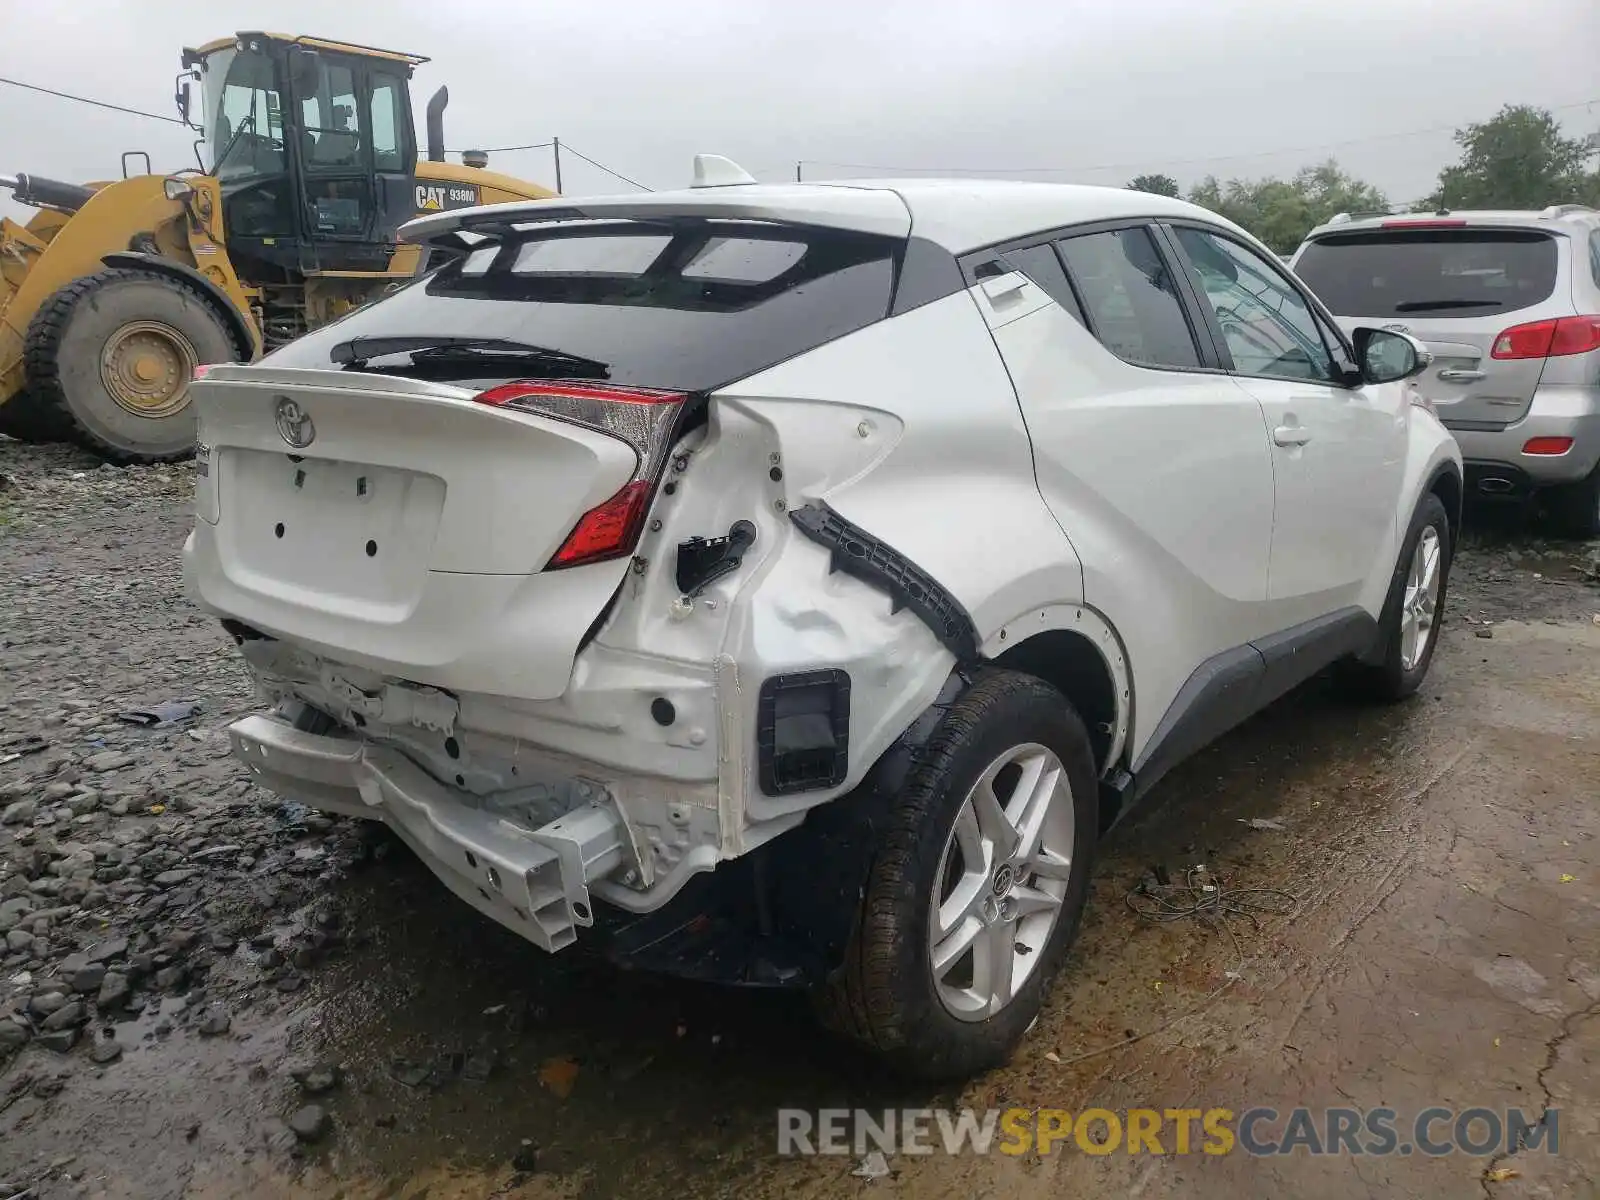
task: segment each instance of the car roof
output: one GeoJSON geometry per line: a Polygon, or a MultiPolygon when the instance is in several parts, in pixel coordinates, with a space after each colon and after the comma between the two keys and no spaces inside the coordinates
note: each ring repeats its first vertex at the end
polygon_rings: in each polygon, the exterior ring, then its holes
{"type": "Polygon", "coordinates": [[[599,197],[565,197],[462,209],[415,219],[401,229],[405,240],[430,242],[458,231],[542,221],[602,218],[643,220],[687,216],[792,222],[895,236],[925,237],[955,255],[1066,226],[1096,221],[1145,217],[1202,219],[1244,235],[1245,231],[1201,207],[1177,199],[1115,187],[995,180],[918,178],[775,184],[740,184],[599,197]]]}

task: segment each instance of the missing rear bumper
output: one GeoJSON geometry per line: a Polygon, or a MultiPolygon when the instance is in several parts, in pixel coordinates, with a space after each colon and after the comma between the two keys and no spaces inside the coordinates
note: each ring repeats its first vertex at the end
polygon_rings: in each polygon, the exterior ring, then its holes
{"type": "Polygon", "coordinates": [[[235,753],[268,788],[322,810],[386,822],[458,897],[548,952],[561,950],[577,941],[577,928],[594,924],[589,885],[616,870],[637,864],[625,822],[614,805],[607,803],[576,808],[537,828],[526,828],[443,787],[398,753],[355,738],[305,732],[269,716],[244,717],[228,729],[235,753]]]}

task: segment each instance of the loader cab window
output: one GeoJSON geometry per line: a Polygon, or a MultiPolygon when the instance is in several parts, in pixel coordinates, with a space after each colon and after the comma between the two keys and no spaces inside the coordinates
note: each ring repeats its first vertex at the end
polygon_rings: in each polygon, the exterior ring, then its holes
{"type": "Polygon", "coordinates": [[[304,97],[301,102],[303,160],[308,170],[345,171],[362,168],[363,122],[358,98],[355,74],[349,66],[330,62],[321,70],[315,93],[304,97]]]}
{"type": "Polygon", "coordinates": [[[394,76],[376,72],[372,76],[370,105],[371,111],[371,135],[375,170],[379,172],[403,172],[407,170],[404,138],[401,131],[407,120],[405,81],[394,76]]]}
{"type": "Polygon", "coordinates": [[[258,51],[225,50],[212,55],[205,63],[205,85],[210,108],[206,133],[214,172],[224,181],[253,176],[283,173],[286,169],[282,100],[271,58],[258,51]]]}

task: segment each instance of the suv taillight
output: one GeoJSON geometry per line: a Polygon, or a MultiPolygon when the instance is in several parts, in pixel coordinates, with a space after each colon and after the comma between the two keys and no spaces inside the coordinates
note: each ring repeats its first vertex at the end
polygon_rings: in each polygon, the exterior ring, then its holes
{"type": "Polygon", "coordinates": [[[1600,315],[1585,315],[1539,321],[1508,328],[1497,336],[1492,346],[1491,357],[1497,360],[1507,360],[1552,357],[1586,353],[1600,348],[1600,315]]]}
{"type": "Polygon", "coordinates": [[[476,403],[517,409],[583,426],[626,442],[638,455],[634,476],[617,493],[582,516],[545,568],[558,569],[624,557],[633,552],[669,453],[677,420],[687,398],[687,393],[640,388],[560,382],[517,381],[494,387],[474,397],[476,403]]]}

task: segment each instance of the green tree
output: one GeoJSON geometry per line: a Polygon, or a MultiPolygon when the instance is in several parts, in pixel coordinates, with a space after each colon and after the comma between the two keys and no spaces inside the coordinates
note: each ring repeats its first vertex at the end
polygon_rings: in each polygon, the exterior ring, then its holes
{"type": "Polygon", "coordinates": [[[1550,110],[1524,105],[1505,105],[1493,119],[1457,130],[1454,139],[1462,149],[1460,162],[1441,171],[1438,189],[1427,199],[1428,208],[1539,208],[1550,204],[1568,202],[1600,203],[1600,171],[1585,168],[1591,152],[1582,140],[1566,138],[1550,110]]]}
{"type": "Polygon", "coordinates": [[[1125,188],[1132,190],[1175,198],[1181,195],[1180,187],[1176,179],[1164,174],[1141,174],[1129,181],[1125,188]]]}
{"type": "Polygon", "coordinates": [[[1344,172],[1332,159],[1318,165],[1301,169],[1290,181],[1271,177],[1253,180],[1236,179],[1223,183],[1211,176],[1202,180],[1189,192],[1189,201],[1214,211],[1247,229],[1282,255],[1293,251],[1311,228],[1339,212],[1388,212],[1389,205],[1382,191],[1344,172]]]}

